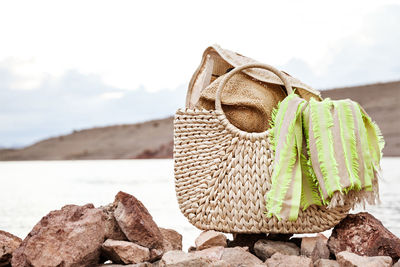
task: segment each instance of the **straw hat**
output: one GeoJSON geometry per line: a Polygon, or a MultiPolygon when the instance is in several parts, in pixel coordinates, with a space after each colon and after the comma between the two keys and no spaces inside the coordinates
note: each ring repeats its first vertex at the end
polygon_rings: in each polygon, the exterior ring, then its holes
{"type": "MultiPolygon", "coordinates": [[[[281,100],[285,98],[286,94],[284,90],[280,85],[263,83],[256,80],[245,74],[241,73],[232,77],[222,91],[222,106],[225,113],[230,122],[237,127],[242,130],[250,132],[262,132],[268,129],[272,110],[281,100]]],[[[215,98],[217,89],[221,80],[225,76],[223,75],[218,78],[202,91],[197,107],[209,110],[214,109],[215,98]]]]}

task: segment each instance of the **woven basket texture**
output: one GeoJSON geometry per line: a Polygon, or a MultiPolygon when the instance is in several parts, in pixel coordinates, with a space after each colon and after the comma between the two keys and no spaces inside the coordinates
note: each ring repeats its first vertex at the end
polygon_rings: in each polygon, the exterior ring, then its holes
{"type": "Polygon", "coordinates": [[[344,206],[328,210],[324,207],[312,206],[300,212],[297,221],[278,221],[275,217],[267,218],[265,214],[266,210],[265,197],[270,188],[273,158],[269,138],[269,131],[257,134],[234,130],[224,114],[217,110],[203,110],[186,108],[176,111],[174,123],[174,166],[176,194],[180,209],[189,222],[198,228],[204,230],[214,230],[229,233],[311,233],[320,232],[331,228],[340,222],[349,212],[350,207],[344,206]]]}

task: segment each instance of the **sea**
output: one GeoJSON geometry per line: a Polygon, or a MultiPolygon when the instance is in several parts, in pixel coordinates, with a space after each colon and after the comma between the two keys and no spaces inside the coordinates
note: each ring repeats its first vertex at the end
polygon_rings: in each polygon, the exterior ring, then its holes
{"type": "MultiPolygon", "coordinates": [[[[0,162],[0,229],[18,236],[23,239],[40,219],[51,211],[59,209],[65,205],[70,204],[84,205],[82,204],[92,203],[97,207],[113,202],[115,196],[120,190],[133,195],[143,203],[152,215],[155,222],[161,227],[174,229],[183,235],[183,246],[185,250],[193,244],[200,231],[190,224],[180,212],[175,194],[173,168],[173,160],[168,159],[160,160],[99,160],[65,161],[34,161],[0,162]]],[[[381,205],[375,206],[367,206],[366,210],[380,220],[393,233],[400,237],[400,157],[385,157],[382,163],[382,177],[380,184],[381,205]]],[[[364,209],[358,208],[351,213],[362,211],[364,209]]]]}

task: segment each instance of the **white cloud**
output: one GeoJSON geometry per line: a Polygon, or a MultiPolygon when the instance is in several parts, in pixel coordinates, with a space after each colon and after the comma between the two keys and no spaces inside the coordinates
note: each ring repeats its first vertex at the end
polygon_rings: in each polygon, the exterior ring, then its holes
{"type": "Polygon", "coordinates": [[[100,98],[107,100],[114,99],[119,99],[123,97],[124,97],[125,93],[123,92],[105,92],[100,95],[100,98]]]}
{"type": "Polygon", "coordinates": [[[342,38],[359,30],[363,19],[369,12],[395,0],[320,1],[316,0],[300,1],[196,1],[105,1],[101,0],[87,1],[1,1],[0,6],[0,33],[3,40],[0,44],[0,61],[5,58],[11,56],[24,60],[35,58],[35,63],[30,76],[39,76],[44,73],[60,77],[66,70],[75,69],[81,73],[98,75],[108,85],[123,89],[134,89],[142,85],[152,91],[168,88],[174,88],[183,82],[187,82],[199,62],[202,51],[209,45],[215,43],[274,65],[282,65],[293,57],[305,59],[308,64],[314,65],[329,52],[329,48],[342,38]]]}
{"type": "Polygon", "coordinates": [[[121,123],[128,123],[172,115],[178,107],[183,107],[187,82],[200,62],[202,52],[210,44],[219,43],[224,47],[273,65],[277,65],[317,89],[338,86],[396,79],[400,79],[400,5],[386,6],[394,1],[289,1],[203,1],[199,2],[177,1],[97,1],[0,1],[0,70],[0,146],[27,144],[45,137],[62,134],[80,128],[121,123]]]}
{"type": "Polygon", "coordinates": [[[316,64],[309,64],[306,59],[302,59],[296,58],[292,59],[282,66],[282,68],[316,88],[320,89],[387,81],[392,80],[400,80],[400,5],[392,5],[378,8],[366,16],[365,16],[359,31],[343,38],[331,46],[329,53],[325,54],[316,64]]]}
{"type": "Polygon", "coordinates": [[[156,93],[151,93],[143,88],[127,91],[122,91],[117,88],[105,85],[97,75],[85,75],[73,70],[68,71],[63,75],[59,77],[46,78],[35,90],[16,90],[10,87],[18,77],[0,63],[0,147],[17,146],[25,145],[41,139],[67,133],[73,130],[96,126],[101,126],[126,123],[130,123],[169,116],[173,114],[175,110],[184,105],[186,86],[181,85],[173,90],[163,90],[156,93]]]}

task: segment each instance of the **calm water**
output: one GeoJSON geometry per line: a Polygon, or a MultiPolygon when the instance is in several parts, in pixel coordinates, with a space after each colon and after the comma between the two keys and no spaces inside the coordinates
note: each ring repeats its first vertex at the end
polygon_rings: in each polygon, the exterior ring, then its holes
{"type": "MultiPolygon", "coordinates": [[[[104,205],[113,201],[116,193],[121,190],[134,195],[144,203],[159,226],[174,229],[183,234],[184,249],[193,244],[194,240],[200,231],[191,225],[180,212],[175,197],[172,160],[108,160],[104,161],[46,161],[24,162],[0,162],[0,229],[10,232],[20,237],[24,238],[38,221],[51,210],[59,209],[66,204],[81,204],[92,203],[96,206],[104,205]]],[[[400,237],[400,158],[384,158],[382,165],[383,169],[383,179],[380,183],[382,205],[374,207],[367,207],[367,210],[377,217],[396,235],[400,237]]]]}

